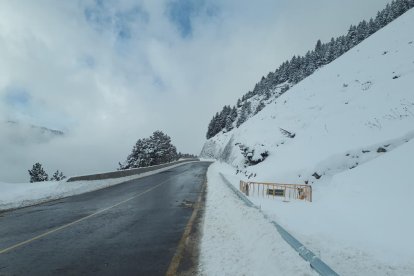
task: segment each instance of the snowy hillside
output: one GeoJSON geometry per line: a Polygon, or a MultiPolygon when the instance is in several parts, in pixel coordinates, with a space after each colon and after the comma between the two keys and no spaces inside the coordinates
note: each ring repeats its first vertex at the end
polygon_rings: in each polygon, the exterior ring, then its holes
{"type": "Polygon", "coordinates": [[[265,162],[245,169],[247,173],[252,172],[258,173],[256,179],[267,178],[276,175],[282,181],[296,182],[313,181],[311,175],[315,172],[322,174],[334,174],[378,156],[376,152],[379,147],[391,148],[400,145],[405,139],[410,140],[414,134],[414,99],[412,90],[414,73],[414,37],[410,30],[414,23],[412,10],[398,20],[377,33],[349,52],[295,86],[239,128],[226,133],[221,133],[206,142],[202,152],[202,156],[223,159],[234,166],[243,169],[247,160],[241,148],[253,153],[253,159],[262,158],[259,153],[270,152],[265,162]],[[280,129],[284,129],[296,134],[294,138],[288,138],[280,129]],[[271,162],[274,167],[270,175],[266,168],[271,162]]]}
{"type": "Polygon", "coordinates": [[[371,275],[377,274],[414,275],[414,242],[412,235],[414,228],[411,211],[414,207],[411,197],[414,193],[414,108],[414,32],[414,9],[409,11],[379,31],[345,54],[297,84],[239,127],[225,133],[221,132],[206,142],[201,153],[202,157],[218,159],[232,165],[236,185],[238,179],[285,183],[312,184],[314,191],[314,203],[287,203],[262,200],[257,201],[267,211],[296,235],[341,274],[356,275],[371,275]]]}

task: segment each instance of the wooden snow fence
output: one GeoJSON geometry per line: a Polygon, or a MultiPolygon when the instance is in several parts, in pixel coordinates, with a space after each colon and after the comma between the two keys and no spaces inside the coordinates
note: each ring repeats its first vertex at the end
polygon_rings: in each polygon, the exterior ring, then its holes
{"type": "Polygon", "coordinates": [[[312,202],[312,188],[310,185],[290,184],[271,183],[253,182],[248,182],[240,181],[240,191],[242,192],[247,196],[252,196],[273,197],[282,197],[286,200],[293,199],[303,200],[307,201],[312,202]]]}

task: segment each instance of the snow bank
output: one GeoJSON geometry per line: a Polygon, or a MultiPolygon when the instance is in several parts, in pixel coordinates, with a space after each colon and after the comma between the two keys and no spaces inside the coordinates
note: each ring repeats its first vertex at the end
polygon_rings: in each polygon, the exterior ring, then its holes
{"type": "Polygon", "coordinates": [[[276,220],[341,275],[414,275],[414,222],[412,218],[414,186],[414,36],[412,30],[414,23],[414,10],[411,10],[330,64],[320,69],[284,94],[238,128],[226,133],[220,133],[206,142],[202,151],[202,157],[219,159],[231,165],[228,177],[237,188],[239,179],[257,181],[301,184],[308,183],[313,185],[313,202],[290,202],[261,198],[252,198],[268,215],[276,220]],[[292,135],[288,135],[283,130],[289,131],[292,135]]]}
{"type": "Polygon", "coordinates": [[[199,275],[317,275],[303,259],[284,241],[271,223],[263,217],[258,210],[246,207],[222,181],[218,173],[224,169],[217,163],[213,163],[208,170],[208,179],[206,207],[201,245],[199,275]]]}
{"type": "MultiPolygon", "coordinates": [[[[277,221],[287,229],[341,275],[414,275],[414,251],[412,233],[414,233],[414,222],[411,218],[414,205],[412,198],[414,193],[413,176],[414,141],[410,141],[397,149],[357,168],[336,175],[332,178],[327,178],[315,186],[313,202],[284,202],[280,199],[257,197],[248,197],[271,218],[277,221]]],[[[239,178],[228,168],[223,170],[227,172],[229,178],[236,188],[239,184],[239,178]]]]}
{"type": "Polygon", "coordinates": [[[182,163],[168,167],[144,173],[126,177],[102,180],[66,182],[66,180],[62,181],[51,181],[31,183],[4,183],[0,182],[0,210],[4,210],[18,208],[37,204],[48,201],[92,191],[123,183],[123,182],[148,176],[154,174],[179,166],[189,163],[188,161],[187,163],[182,163]]]}

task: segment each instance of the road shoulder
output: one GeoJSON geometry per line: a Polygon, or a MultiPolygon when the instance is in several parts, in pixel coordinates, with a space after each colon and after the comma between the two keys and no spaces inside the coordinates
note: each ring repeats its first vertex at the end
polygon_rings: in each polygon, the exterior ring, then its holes
{"type": "Polygon", "coordinates": [[[204,217],[205,203],[207,187],[207,176],[205,176],[200,192],[200,194],[196,202],[192,204],[193,212],[182,237],[180,242],[166,275],[178,275],[183,276],[196,275],[198,270],[200,251],[200,246],[204,217]]]}

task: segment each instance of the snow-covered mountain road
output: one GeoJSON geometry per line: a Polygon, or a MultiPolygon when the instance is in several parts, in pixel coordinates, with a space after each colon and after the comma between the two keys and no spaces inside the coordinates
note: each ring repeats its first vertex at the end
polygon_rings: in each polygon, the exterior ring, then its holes
{"type": "Polygon", "coordinates": [[[191,203],[197,201],[201,192],[209,162],[193,162],[154,175],[130,181],[111,187],[34,206],[0,213],[0,275],[82,275],[86,274],[105,275],[165,275],[173,260],[193,211],[191,203]]]}

